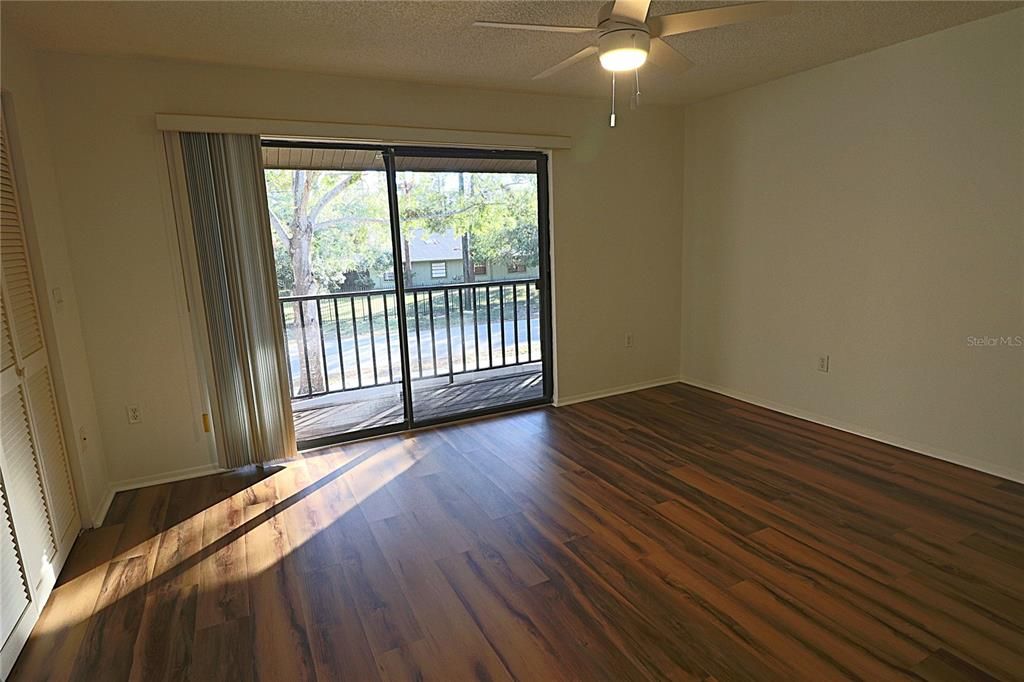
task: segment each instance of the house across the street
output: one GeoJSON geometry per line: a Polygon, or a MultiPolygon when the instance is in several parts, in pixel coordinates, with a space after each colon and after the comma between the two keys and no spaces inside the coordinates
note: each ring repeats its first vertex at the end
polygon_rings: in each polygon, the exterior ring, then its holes
{"type": "MultiPolygon", "coordinates": [[[[518,261],[506,262],[477,260],[472,257],[472,249],[469,237],[455,234],[452,229],[438,234],[416,228],[402,244],[402,250],[405,263],[404,268],[411,276],[406,286],[422,287],[471,282],[497,281],[513,279],[536,279],[539,275],[539,265],[518,261]],[[465,249],[469,244],[469,254],[465,249]]],[[[395,275],[389,270],[380,270],[371,273],[374,288],[381,289],[393,288],[395,275]]]]}

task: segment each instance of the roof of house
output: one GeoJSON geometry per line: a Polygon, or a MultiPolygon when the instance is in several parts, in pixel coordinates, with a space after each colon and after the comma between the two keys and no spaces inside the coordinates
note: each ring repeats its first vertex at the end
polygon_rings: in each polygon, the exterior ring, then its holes
{"type": "Polygon", "coordinates": [[[451,260],[461,260],[463,256],[462,241],[461,236],[456,236],[453,230],[448,230],[443,233],[433,233],[418,229],[411,232],[407,239],[411,262],[451,260]]]}

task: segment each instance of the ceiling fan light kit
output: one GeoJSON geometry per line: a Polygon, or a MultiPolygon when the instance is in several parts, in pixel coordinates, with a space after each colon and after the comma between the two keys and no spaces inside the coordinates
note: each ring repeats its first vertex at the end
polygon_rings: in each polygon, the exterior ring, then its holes
{"type": "Polygon", "coordinates": [[[603,33],[598,40],[599,58],[601,64],[604,69],[611,72],[632,71],[637,69],[645,63],[650,49],[650,37],[646,31],[638,28],[623,28],[603,33]]]}
{"type": "Polygon", "coordinates": [[[555,65],[534,76],[534,80],[544,78],[597,54],[602,67],[612,73],[612,109],[610,125],[615,127],[615,76],[617,72],[636,71],[636,91],[633,97],[633,106],[639,105],[639,68],[649,61],[660,67],[681,73],[693,64],[662,39],[667,36],[676,35],[780,15],[790,11],[790,4],[786,2],[761,2],[741,4],[649,17],[650,0],[611,0],[600,9],[597,27],[540,25],[486,21],[478,21],[473,24],[479,27],[575,34],[598,33],[596,41],[555,65]]]}

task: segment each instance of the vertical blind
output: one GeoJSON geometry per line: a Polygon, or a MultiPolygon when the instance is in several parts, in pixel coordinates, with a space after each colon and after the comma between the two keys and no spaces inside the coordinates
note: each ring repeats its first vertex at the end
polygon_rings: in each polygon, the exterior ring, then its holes
{"type": "Polygon", "coordinates": [[[227,134],[181,133],[182,158],[196,249],[196,262],[205,310],[210,356],[213,411],[223,463],[230,468],[282,458],[294,453],[294,435],[288,396],[282,323],[277,314],[273,253],[258,136],[227,134]]]}

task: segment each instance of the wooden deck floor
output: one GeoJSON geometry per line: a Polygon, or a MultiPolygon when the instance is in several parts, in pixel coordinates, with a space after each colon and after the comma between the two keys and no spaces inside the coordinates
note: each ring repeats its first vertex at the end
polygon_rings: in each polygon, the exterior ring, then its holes
{"type": "Polygon", "coordinates": [[[1019,679],[1024,667],[1024,486],[678,384],[557,409],[546,408],[343,446],[261,472],[249,470],[118,494],[105,525],[81,536],[12,678],[16,680],[470,680],[648,680],[1019,679]]]}
{"type": "MultiPolygon", "coordinates": [[[[414,383],[413,388],[415,414],[419,420],[427,420],[479,409],[496,407],[543,397],[542,373],[539,369],[506,376],[431,385],[414,383]]],[[[383,397],[361,398],[359,391],[338,395],[338,399],[346,402],[309,409],[302,409],[302,402],[295,402],[294,422],[297,440],[301,442],[317,438],[395,424],[403,422],[403,407],[399,390],[396,386],[392,394],[383,397]]],[[[372,389],[379,395],[381,389],[372,389]]]]}

